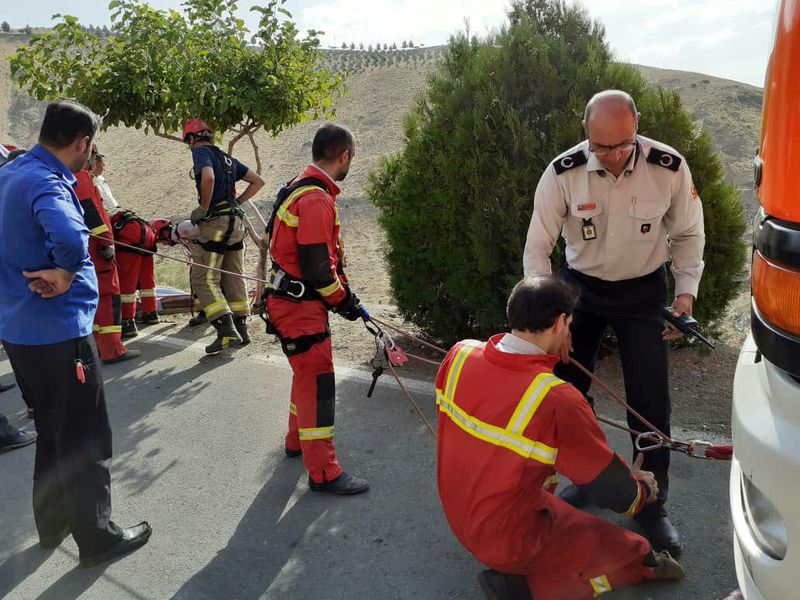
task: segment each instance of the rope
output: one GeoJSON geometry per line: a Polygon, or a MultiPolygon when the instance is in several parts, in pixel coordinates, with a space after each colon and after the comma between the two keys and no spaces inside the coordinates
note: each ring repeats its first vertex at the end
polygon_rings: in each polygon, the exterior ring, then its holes
{"type": "MultiPolygon", "coordinates": [[[[575,359],[570,359],[571,363],[585,374],[628,412],[649,428],[652,432],[639,432],[621,425],[613,421],[597,416],[598,421],[634,435],[643,436],[651,433],[660,439],[659,446],[684,453],[695,458],[704,458],[724,460],[731,460],[732,446],[715,446],[697,440],[692,442],[680,442],[668,436],[646,419],[615,393],[611,388],[575,359]],[[695,454],[697,448],[704,448],[703,455],[695,454]]],[[[114,240],[113,244],[184,264],[230,275],[261,284],[269,284],[265,278],[252,277],[188,260],[165,255],[114,240]]],[[[446,356],[447,351],[389,323],[375,317],[370,317],[370,320],[407,338],[446,356]]],[[[411,395],[402,383],[393,365],[388,361],[389,368],[407,399],[435,438],[435,431],[411,395]]],[[[442,363],[406,352],[407,357],[439,367],[442,363]]],[[[90,233],[91,237],[107,241],[107,238],[90,233]]]]}

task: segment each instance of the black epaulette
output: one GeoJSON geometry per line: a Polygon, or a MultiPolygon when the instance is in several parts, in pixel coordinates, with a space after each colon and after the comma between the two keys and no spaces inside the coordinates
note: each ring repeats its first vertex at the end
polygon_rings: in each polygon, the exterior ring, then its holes
{"type": "Polygon", "coordinates": [[[553,165],[557,174],[560,175],[569,170],[586,164],[588,160],[584,152],[579,150],[569,155],[560,158],[554,161],[553,165]]]}
{"type": "Polygon", "coordinates": [[[647,162],[653,164],[663,167],[674,172],[678,171],[682,160],[679,156],[652,147],[647,157],[647,162]]]}

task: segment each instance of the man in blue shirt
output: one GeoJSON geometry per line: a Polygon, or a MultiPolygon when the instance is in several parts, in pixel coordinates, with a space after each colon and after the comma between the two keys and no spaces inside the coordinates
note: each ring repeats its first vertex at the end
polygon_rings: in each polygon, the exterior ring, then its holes
{"type": "Polygon", "coordinates": [[[55,548],[71,531],[79,548],[81,566],[92,566],[132,551],[146,543],[152,531],[146,521],[124,530],[111,521],[109,462],[112,454],[111,430],[106,409],[100,364],[91,331],[98,298],[97,278],[87,250],[88,233],[74,188],[74,172],[85,164],[100,121],[84,106],[64,100],[48,105],[39,137],[39,144],[0,172],[0,337],[23,395],[35,410],[35,423],[38,432],[33,491],[34,516],[42,548],[55,548]]]}

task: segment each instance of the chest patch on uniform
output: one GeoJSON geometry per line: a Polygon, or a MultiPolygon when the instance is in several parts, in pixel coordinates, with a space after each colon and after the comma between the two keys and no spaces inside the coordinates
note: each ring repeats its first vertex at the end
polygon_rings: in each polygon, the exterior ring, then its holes
{"type": "Polygon", "coordinates": [[[593,202],[590,203],[578,204],[578,211],[580,211],[593,210],[597,208],[597,204],[593,202]]]}
{"type": "Polygon", "coordinates": [[[647,235],[651,230],[651,224],[649,223],[644,223],[646,224],[642,224],[640,230],[642,235],[647,235]]]}
{"type": "Polygon", "coordinates": [[[554,163],[554,167],[557,174],[560,175],[569,170],[586,164],[588,160],[585,154],[581,151],[576,151],[575,153],[568,155],[556,160],[554,163]]]}
{"type": "Polygon", "coordinates": [[[680,166],[682,159],[677,155],[654,148],[651,149],[647,157],[647,162],[653,164],[657,165],[677,173],[680,166]]]}

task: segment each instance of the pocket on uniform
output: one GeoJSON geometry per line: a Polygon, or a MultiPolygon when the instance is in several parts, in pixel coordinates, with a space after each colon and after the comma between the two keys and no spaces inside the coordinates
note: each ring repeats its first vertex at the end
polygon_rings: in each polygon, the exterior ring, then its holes
{"type": "Polygon", "coordinates": [[[660,203],[650,202],[643,202],[632,200],[628,211],[630,226],[630,238],[637,241],[641,241],[650,242],[659,238],[662,225],[662,219],[667,209],[666,205],[660,203]]]}

